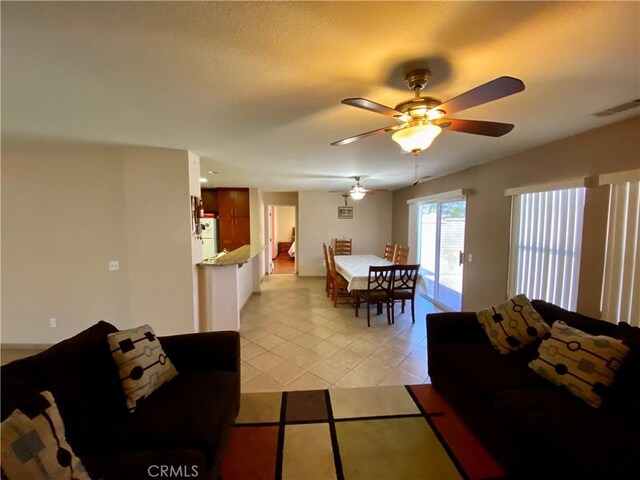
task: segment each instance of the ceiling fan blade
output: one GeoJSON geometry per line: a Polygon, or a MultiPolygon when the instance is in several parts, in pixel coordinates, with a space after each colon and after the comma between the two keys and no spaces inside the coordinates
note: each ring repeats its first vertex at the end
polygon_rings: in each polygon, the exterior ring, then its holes
{"type": "Polygon", "coordinates": [[[507,76],[503,76],[486,83],[453,98],[430,110],[430,111],[441,110],[445,111],[449,115],[458,112],[493,101],[519,92],[525,89],[524,83],[519,79],[507,76]]]}
{"type": "Polygon", "coordinates": [[[341,101],[341,103],[370,111],[394,118],[403,118],[406,116],[401,112],[381,104],[362,98],[348,98],[341,101]]]}
{"type": "Polygon", "coordinates": [[[351,143],[362,138],[380,133],[401,129],[401,125],[394,125],[392,126],[385,127],[378,129],[374,130],[350,137],[331,143],[331,146],[346,145],[351,143]]]}
{"type": "Polygon", "coordinates": [[[437,125],[449,131],[454,131],[485,136],[498,137],[502,136],[508,133],[514,128],[513,124],[486,121],[455,119],[444,118],[438,120],[437,125]]]}

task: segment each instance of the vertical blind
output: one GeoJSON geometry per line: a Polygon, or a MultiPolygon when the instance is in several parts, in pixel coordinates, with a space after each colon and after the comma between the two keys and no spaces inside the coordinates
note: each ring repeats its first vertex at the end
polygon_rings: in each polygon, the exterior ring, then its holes
{"type": "Polygon", "coordinates": [[[636,326],[640,326],[640,311],[638,290],[640,289],[639,266],[638,230],[640,225],[640,182],[634,182],[616,183],[611,185],[609,207],[609,211],[601,309],[603,319],[614,322],[624,321],[636,326]]]}
{"type": "Polygon", "coordinates": [[[576,309],[580,263],[585,187],[513,195],[509,283],[509,296],[524,293],[531,299],[542,299],[571,310],[576,309]]]}

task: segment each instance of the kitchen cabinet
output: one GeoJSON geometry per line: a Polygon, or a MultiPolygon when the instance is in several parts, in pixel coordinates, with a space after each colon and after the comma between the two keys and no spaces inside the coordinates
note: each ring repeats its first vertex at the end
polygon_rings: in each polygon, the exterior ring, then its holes
{"type": "Polygon", "coordinates": [[[230,251],[234,250],[244,245],[250,244],[250,214],[249,189],[218,188],[219,230],[219,250],[226,249],[230,251]]]}

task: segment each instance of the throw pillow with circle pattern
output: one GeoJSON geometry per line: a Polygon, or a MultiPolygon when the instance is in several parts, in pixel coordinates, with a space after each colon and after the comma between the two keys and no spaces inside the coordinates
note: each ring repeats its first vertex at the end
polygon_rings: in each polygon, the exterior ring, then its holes
{"type": "Polygon", "coordinates": [[[120,377],[127,400],[127,406],[130,412],[134,412],[138,404],[165,383],[175,377],[178,373],[170,360],[165,353],[152,328],[148,324],[137,328],[112,333],[108,335],[108,340],[113,357],[118,367],[120,377]]]}
{"type": "Polygon", "coordinates": [[[485,332],[494,348],[502,354],[507,354],[519,350],[541,338],[548,336],[551,330],[540,315],[533,307],[524,294],[519,294],[499,305],[480,310],[477,314],[478,321],[485,332]]]}
{"type": "Polygon", "coordinates": [[[551,336],[542,342],[538,350],[538,357],[528,364],[534,371],[546,379],[557,385],[563,386],[593,407],[601,406],[602,402],[615,378],[616,373],[631,349],[620,340],[601,335],[593,336],[572,327],[561,321],[557,321],[552,325],[551,336]]]}
{"type": "Polygon", "coordinates": [[[74,453],[66,438],[63,422],[52,394],[46,390],[30,401],[24,410],[16,409],[1,423],[1,461],[2,479],[13,480],[63,479],[80,480],[91,480],[81,461],[74,453]]]}

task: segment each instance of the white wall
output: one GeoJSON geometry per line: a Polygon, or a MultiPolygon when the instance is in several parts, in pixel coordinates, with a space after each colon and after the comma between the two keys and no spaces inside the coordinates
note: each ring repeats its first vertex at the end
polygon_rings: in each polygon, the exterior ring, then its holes
{"type": "Polygon", "coordinates": [[[199,259],[191,237],[190,210],[189,154],[185,151],[149,148],[120,148],[97,145],[48,144],[2,145],[2,342],[12,344],[50,344],[66,338],[104,319],[123,329],[149,322],[160,335],[195,331],[193,268],[194,261],[199,259]],[[119,271],[108,271],[109,260],[119,260],[119,271]],[[49,318],[57,318],[58,328],[49,328],[49,318]]]}
{"type": "Polygon", "coordinates": [[[392,223],[391,219],[392,209],[392,193],[387,192],[366,196],[363,200],[357,201],[349,200],[349,205],[354,206],[353,220],[337,219],[337,208],[344,205],[343,199],[338,195],[325,192],[315,192],[301,191],[298,195],[297,257],[299,276],[322,276],[325,272],[323,264],[322,243],[329,245],[334,238],[351,238],[353,242],[353,253],[383,255],[385,243],[391,241],[392,223]]]}

